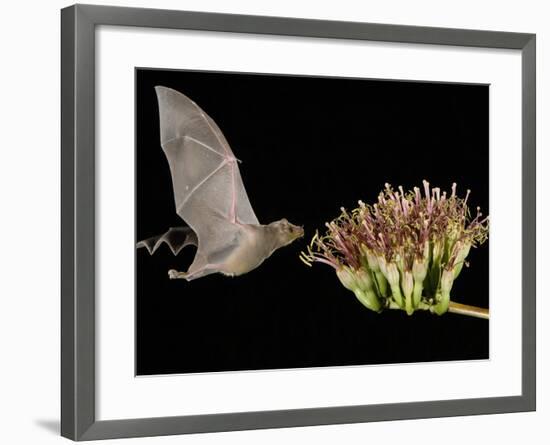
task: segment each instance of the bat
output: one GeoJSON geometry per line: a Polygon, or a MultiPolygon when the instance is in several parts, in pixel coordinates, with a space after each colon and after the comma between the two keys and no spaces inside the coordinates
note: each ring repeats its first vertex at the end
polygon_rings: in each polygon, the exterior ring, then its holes
{"type": "Polygon", "coordinates": [[[169,278],[192,280],[215,273],[231,276],[242,275],[256,268],[276,250],[303,236],[303,228],[290,223],[285,218],[266,225],[260,224],[253,210],[243,184],[238,165],[239,160],[235,157],[225,137],[215,122],[193,101],[178,91],[158,85],[156,91],[159,109],[160,133],[160,143],[168,161],[172,181],[176,212],[188,226],[173,227],[163,234],[146,239],[137,243],[137,248],[145,248],[151,255],[165,242],[176,256],[185,246],[192,245],[197,247],[194,259],[186,272],[168,270],[169,278]]]}

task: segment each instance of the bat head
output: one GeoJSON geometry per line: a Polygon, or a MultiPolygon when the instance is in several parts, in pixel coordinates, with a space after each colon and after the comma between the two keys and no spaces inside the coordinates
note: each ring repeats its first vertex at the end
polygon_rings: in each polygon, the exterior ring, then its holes
{"type": "Polygon", "coordinates": [[[295,240],[303,236],[304,232],[303,227],[292,224],[287,220],[283,218],[283,219],[273,222],[270,225],[274,230],[278,240],[280,247],[285,246],[291,243],[295,240]]]}

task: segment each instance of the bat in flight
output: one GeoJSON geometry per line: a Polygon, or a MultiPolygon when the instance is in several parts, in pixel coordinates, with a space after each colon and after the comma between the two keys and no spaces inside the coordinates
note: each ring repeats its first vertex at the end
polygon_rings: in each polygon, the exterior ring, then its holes
{"type": "Polygon", "coordinates": [[[196,103],[181,93],[169,88],[157,86],[156,91],[159,108],[161,145],[168,161],[172,179],[176,211],[188,226],[171,228],[164,234],[146,239],[137,243],[137,248],[144,247],[152,255],[162,243],[166,243],[176,256],[186,245],[195,245],[197,249],[193,262],[185,273],[170,269],[167,273],[171,279],[183,278],[189,281],[214,273],[221,273],[228,276],[242,275],[256,268],[276,250],[289,244],[303,235],[303,228],[292,224],[284,219],[265,225],[260,224],[252,208],[242,181],[236,158],[218,126],[196,103]]]}

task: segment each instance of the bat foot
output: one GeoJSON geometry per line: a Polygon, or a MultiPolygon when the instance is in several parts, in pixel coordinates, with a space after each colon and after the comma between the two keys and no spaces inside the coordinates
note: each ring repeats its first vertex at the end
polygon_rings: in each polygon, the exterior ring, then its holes
{"type": "Polygon", "coordinates": [[[188,273],[178,271],[173,269],[172,269],[168,271],[169,280],[170,279],[183,279],[187,278],[188,273]]]}

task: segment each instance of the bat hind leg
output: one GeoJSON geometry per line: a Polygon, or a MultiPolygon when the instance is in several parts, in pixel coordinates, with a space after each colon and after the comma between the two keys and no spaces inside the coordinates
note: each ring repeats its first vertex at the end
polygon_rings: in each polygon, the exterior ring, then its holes
{"type": "Polygon", "coordinates": [[[183,272],[172,269],[168,270],[168,275],[170,279],[186,279],[187,281],[191,281],[198,278],[214,273],[219,272],[219,265],[212,264],[208,264],[203,267],[193,271],[183,272]]]}
{"type": "Polygon", "coordinates": [[[171,268],[168,272],[169,279],[187,279],[188,274],[189,275],[187,272],[183,272],[172,269],[171,268]]]}

